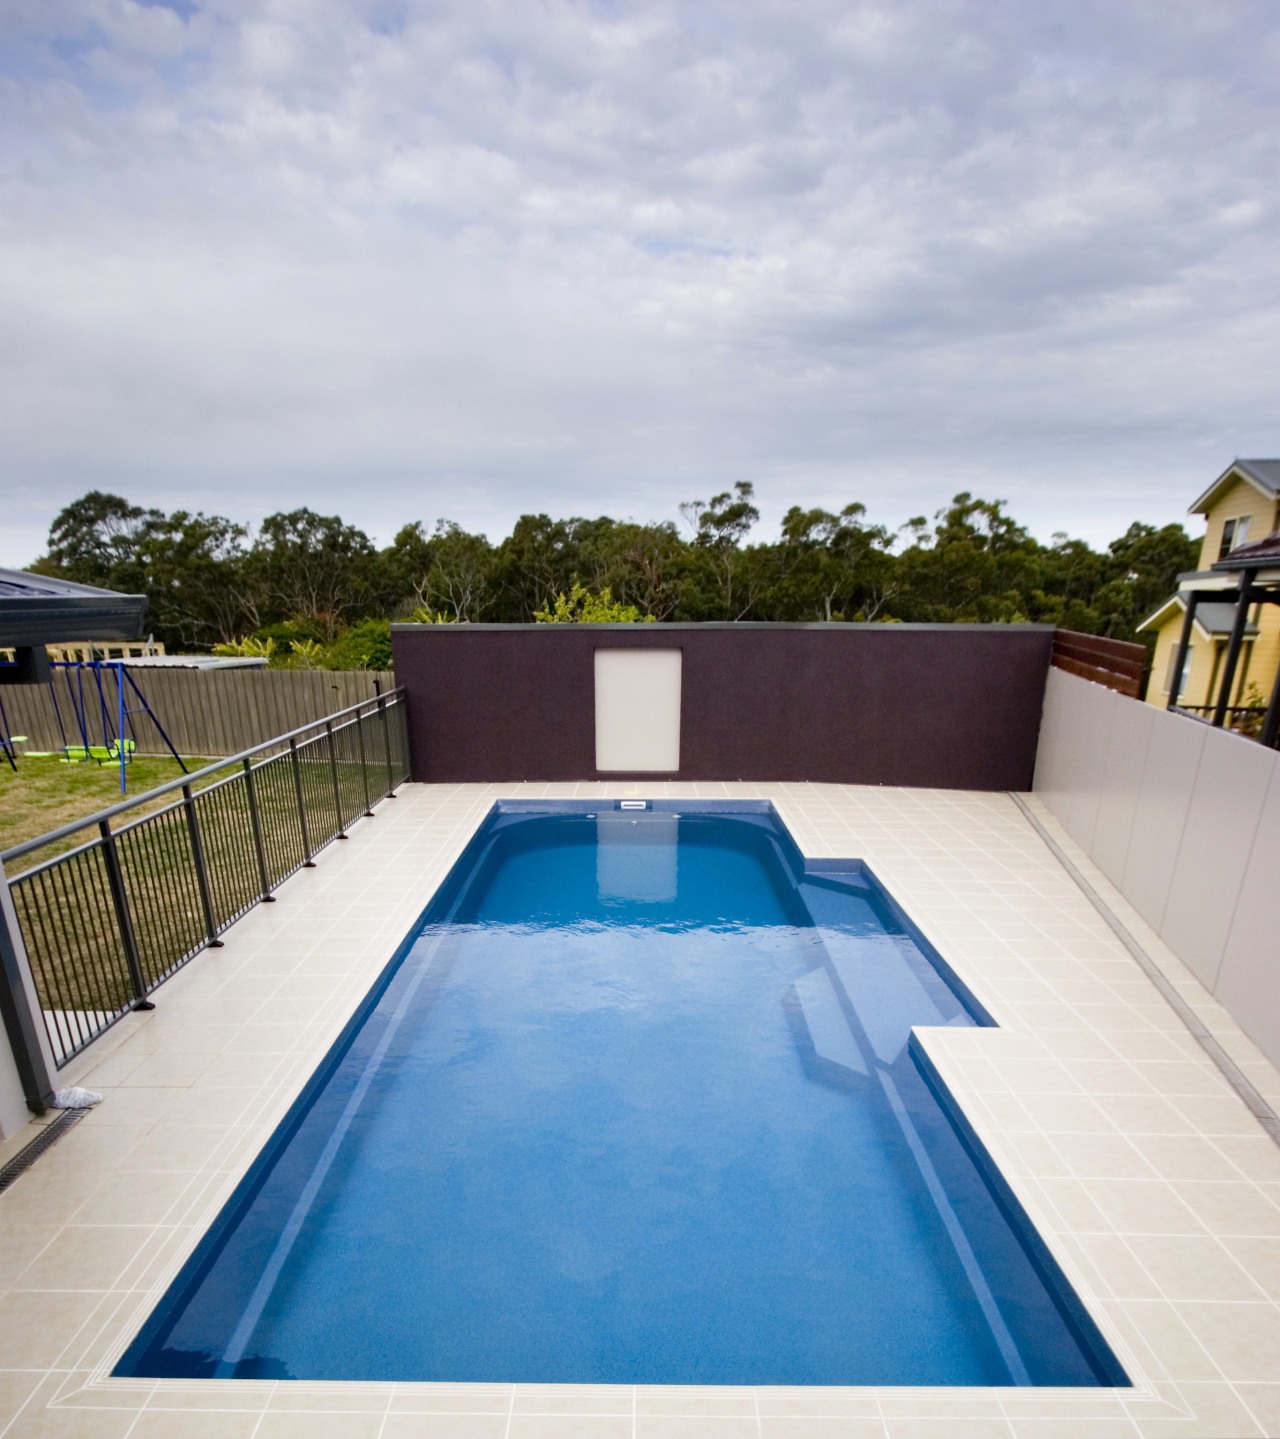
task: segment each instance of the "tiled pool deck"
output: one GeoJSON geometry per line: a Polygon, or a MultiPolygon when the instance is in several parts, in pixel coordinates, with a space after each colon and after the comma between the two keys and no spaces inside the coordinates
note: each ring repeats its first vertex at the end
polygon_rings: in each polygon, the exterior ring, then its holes
{"type": "MultiPolygon", "coordinates": [[[[411,786],[279,891],[279,904],[259,907],[156,994],[157,1010],[125,1019],[66,1078],[101,1089],[107,1098],[0,1197],[0,1435],[209,1439],[455,1439],[836,1439],[1078,1439],[1173,1436],[1231,1439],[1280,1434],[1280,1153],[1006,795],[814,785],[411,786]],[[110,1368],[495,798],[635,796],[772,799],[806,855],[865,858],[1001,1024],[1000,1030],[925,1030],[926,1046],[1134,1380],[1132,1390],[722,1389],[111,1380],[110,1368]]],[[[1033,799],[1035,812],[1274,1107],[1280,1107],[1280,1077],[1033,799]]],[[[1,1164],[35,1131],[0,1147],[1,1164]]]]}

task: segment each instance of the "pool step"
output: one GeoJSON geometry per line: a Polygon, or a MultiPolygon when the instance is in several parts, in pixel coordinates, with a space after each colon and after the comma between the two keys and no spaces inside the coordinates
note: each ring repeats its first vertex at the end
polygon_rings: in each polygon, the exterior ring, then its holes
{"type": "Polygon", "coordinates": [[[806,871],[800,883],[844,894],[853,895],[860,898],[870,898],[874,892],[870,883],[851,872],[818,872],[806,871]]]}
{"type": "Polygon", "coordinates": [[[865,1061],[855,1041],[829,972],[825,967],[820,967],[794,980],[792,991],[816,1058],[825,1066],[833,1067],[839,1077],[866,1076],[868,1072],[865,1061]]]}
{"type": "Polygon", "coordinates": [[[898,935],[866,936],[823,930],[822,936],[838,986],[834,991],[860,1025],[878,1059],[891,1065],[907,1046],[912,1026],[969,1026],[972,1022],[965,1013],[945,1014],[914,971],[919,953],[909,937],[898,935]]]}

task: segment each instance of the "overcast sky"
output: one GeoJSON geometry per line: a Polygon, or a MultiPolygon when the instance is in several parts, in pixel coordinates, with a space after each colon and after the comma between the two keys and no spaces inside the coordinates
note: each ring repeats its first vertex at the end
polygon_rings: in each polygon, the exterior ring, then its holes
{"type": "Polygon", "coordinates": [[[865,502],[872,518],[894,526],[965,489],[1001,499],[1042,538],[1062,529],[1101,545],[1134,520],[1173,521],[1234,456],[1280,456],[1280,9],[1273,0],[812,0],[574,3],[533,0],[233,0],[145,5],[126,0],[0,1],[0,565],[33,560],[56,510],[92,487],[163,508],[199,508],[247,521],[300,505],[343,516],[386,544],[402,523],[445,516],[499,538],[521,511],[675,519],[679,502],[753,480],[769,538],[786,507],[865,502]]]}

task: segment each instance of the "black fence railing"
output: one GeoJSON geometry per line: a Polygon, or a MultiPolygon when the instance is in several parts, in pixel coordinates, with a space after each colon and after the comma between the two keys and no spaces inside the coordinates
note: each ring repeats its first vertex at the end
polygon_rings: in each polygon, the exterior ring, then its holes
{"type": "Polygon", "coordinates": [[[60,1068],[132,1008],[149,1007],[147,995],[257,903],[272,900],[276,888],[408,778],[409,767],[404,693],[398,690],[366,701],[80,821],[10,849],[1,856],[54,1061],[60,1068]],[[12,875],[13,862],[36,855],[36,864],[12,875]]]}
{"type": "MultiPolygon", "coordinates": [[[[1233,706],[1226,708],[1223,727],[1248,738],[1258,740],[1262,739],[1268,711],[1264,706],[1233,706]]],[[[1216,707],[1212,705],[1188,705],[1178,704],[1169,706],[1174,712],[1207,724],[1213,725],[1216,707]]]]}

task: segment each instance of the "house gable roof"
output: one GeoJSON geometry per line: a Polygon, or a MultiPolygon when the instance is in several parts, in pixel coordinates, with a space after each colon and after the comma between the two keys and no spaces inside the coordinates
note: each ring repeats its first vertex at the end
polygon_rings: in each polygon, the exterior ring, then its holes
{"type": "Polygon", "coordinates": [[[1206,514],[1223,488],[1239,479],[1251,484],[1267,497],[1273,499],[1280,497],[1280,459],[1237,459],[1189,506],[1188,514],[1206,514]]]}
{"type": "MultiPolygon", "coordinates": [[[[1203,601],[1197,605],[1193,627],[1205,638],[1229,635],[1233,628],[1236,609],[1235,603],[1230,601],[1203,601]]],[[[1187,604],[1181,595],[1174,595],[1136,627],[1138,631],[1162,629],[1172,614],[1176,613],[1180,616],[1186,612],[1187,604]]],[[[1259,630],[1257,623],[1249,622],[1244,632],[1247,637],[1258,636],[1259,630]]]]}

